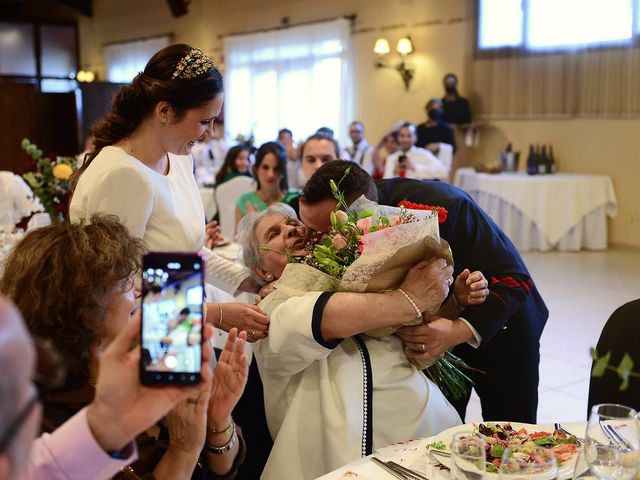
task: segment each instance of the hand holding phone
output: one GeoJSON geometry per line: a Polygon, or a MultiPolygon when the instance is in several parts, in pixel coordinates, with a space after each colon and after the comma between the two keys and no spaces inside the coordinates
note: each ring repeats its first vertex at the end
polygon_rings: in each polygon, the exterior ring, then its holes
{"type": "Polygon", "coordinates": [[[142,286],[142,304],[140,378],[144,385],[167,384],[193,385],[200,381],[200,372],[202,361],[202,332],[205,321],[203,312],[204,292],[204,266],[202,257],[195,253],[185,253],[151,252],[143,257],[142,286]]]}

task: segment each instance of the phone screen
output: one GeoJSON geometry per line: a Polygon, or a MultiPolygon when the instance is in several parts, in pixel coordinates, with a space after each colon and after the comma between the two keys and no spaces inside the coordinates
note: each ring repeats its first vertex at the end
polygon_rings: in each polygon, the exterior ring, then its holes
{"type": "Polygon", "coordinates": [[[203,260],[199,255],[188,253],[167,253],[151,252],[144,256],[142,275],[142,313],[140,370],[142,384],[194,384],[199,382],[202,359],[202,345],[204,282],[203,260]]]}

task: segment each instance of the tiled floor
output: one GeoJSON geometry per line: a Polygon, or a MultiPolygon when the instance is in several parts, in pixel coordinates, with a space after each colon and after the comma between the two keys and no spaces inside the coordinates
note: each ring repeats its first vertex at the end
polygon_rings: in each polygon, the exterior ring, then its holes
{"type": "MultiPolygon", "coordinates": [[[[537,253],[526,253],[523,257],[550,311],[550,316],[541,339],[541,355],[538,418],[538,423],[552,423],[556,421],[585,421],[591,361],[588,350],[597,343],[601,330],[611,313],[622,304],[640,297],[640,250],[627,247],[613,247],[605,252],[563,253],[559,252],[537,253]]],[[[482,420],[479,400],[474,394],[469,404],[466,421],[473,422],[482,420]]]]}

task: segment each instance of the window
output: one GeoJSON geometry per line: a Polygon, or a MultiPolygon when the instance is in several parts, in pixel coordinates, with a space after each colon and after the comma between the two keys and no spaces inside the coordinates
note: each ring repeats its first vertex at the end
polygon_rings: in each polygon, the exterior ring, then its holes
{"type": "Polygon", "coordinates": [[[107,78],[109,82],[122,83],[130,83],[137,74],[143,70],[149,60],[156,52],[169,45],[170,41],[169,35],[164,35],[159,37],[111,44],[103,46],[105,61],[107,78]]]}
{"type": "Polygon", "coordinates": [[[477,45],[479,50],[490,50],[502,48],[513,48],[531,51],[574,49],[596,46],[615,45],[623,46],[632,44],[638,32],[634,30],[634,18],[639,18],[640,0],[560,0],[479,0],[477,45]]]}
{"type": "Polygon", "coordinates": [[[258,145],[276,138],[278,130],[285,127],[291,129],[296,140],[312,134],[321,126],[333,128],[337,135],[346,134],[347,125],[351,118],[350,85],[350,65],[348,59],[350,39],[350,23],[346,18],[316,24],[245,35],[229,36],[224,39],[225,65],[225,129],[234,137],[240,134],[246,136],[252,131],[258,145]]]}
{"type": "Polygon", "coordinates": [[[66,92],[73,91],[76,87],[76,83],[73,79],[78,69],[77,50],[77,25],[66,24],[0,23],[0,77],[20,77],[38,84],[41,92],[66,92]]]}

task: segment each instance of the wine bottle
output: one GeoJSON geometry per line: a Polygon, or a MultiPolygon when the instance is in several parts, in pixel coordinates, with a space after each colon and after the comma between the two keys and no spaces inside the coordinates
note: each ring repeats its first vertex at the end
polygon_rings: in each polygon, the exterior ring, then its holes
{"type": "Polygon", "coordinates": [[[530,144],[529,155],[528,153],[527,164],[527,173],[530,175],[534,175],[538,173],[537,159],[533,144],[530,144]]]}
{"type": "Polygon", "coordinates": [[[544,146],[540,147],[538,144],[536,147],[537,162],[537,166],[538,174],[545,174],[546,172],[546,147],[544,146]]]}
{"type": "Polygon", "coordinates": [[[550,173],[556,173],[557,168],[557,164],[553,153],[553,147],[551,144],[549,147],[549,155],[550,169],[550,173]]]}

